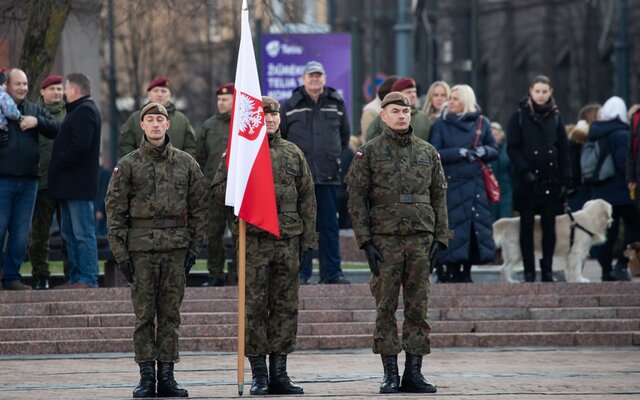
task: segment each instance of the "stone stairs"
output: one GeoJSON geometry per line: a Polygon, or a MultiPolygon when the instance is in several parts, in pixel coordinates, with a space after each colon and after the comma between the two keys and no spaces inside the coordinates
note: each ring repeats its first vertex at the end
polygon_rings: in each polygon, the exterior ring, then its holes
{"type": "MultiPolygon", "coordinates": [[[[640,345],[640,283],[605,282],[607,283],[504,284],[500,283],[438,284],[432,286],[429,315],[432,322],[432,346],[437,347],[610,346],[625,346],[640,345]]],[[[0,291],[0,355],[132,352],[133,319],[129,288],[101,288],[86,290],[61,290],[16,292],[0,291]]],[[[298,336],[298,349],[349,349],[370,347],[375,316],[374,303],[367,284],[346,285],[313,285],[300,287],[300,308],[298,336]]],[[[181,351],[234,351],[236,347],[236,287],[211,288],[188,287],[182,308],[181,351]]],[[[398,320],[402,321],[402,313],[398,312],[398,320]]]]}

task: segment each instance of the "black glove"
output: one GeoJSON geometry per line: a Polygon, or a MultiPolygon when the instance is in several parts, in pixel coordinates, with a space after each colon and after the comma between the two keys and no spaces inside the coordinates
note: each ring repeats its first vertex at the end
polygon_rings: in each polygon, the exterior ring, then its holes
{"type": "Polygon", "coordinates": [[[300,268],[302,268],[308,261],[312,256],[313,252],[313,248],[305,246],[300,246],[299,251],[299,256],[300,268]]]}
{"type": "Polygon", "coordinates": [[[120,271],[125,277],[128,282],[131,283],[133,282],[134,267],[131,259],[126,259],[128,260],[123,261],[118,264],[118,267],[120,271]]]}
{"type": "Polygon", "coordinates": [[[191,269],[195,264],[196,260],[196,255],[194,255],[191,251],[187,251],[184,264],[185,275],[188,276],[191,269]]]}
{"type": "Polygon", "coordinates": [[[523,181],[527,184],[531,184],[537,182],[539,178],[538,177],[537,175],[530,171],[526,171],[523,175],[523,181]]]}
{"type": "Polygon", "coordinates": [[[363,245],[363,249],[365,252],[369,267],[373,275],[378,276],[380,272],[378,262],[384,262],[384,259],[382,255],[373,243],[369,241],[363,245]]]}
{"type": "Polygon", "coordinates": [[[434,241],[429,252],[429,260],[431,269],[437,268],[439,264],[439,260],[441,253],[445,251],[446,249],[445,245],[443,243],[436,241],[434,241]]]}

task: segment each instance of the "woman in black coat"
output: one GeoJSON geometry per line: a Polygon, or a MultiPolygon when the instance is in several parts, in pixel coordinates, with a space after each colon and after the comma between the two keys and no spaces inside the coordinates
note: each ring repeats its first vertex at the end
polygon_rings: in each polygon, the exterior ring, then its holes
{"type": "Polygon", "coordinates": [[[442,114],[436,121],[432,129],[430,140],[440,155],[448,185],[447,194],[447,204],[449,228],[454,230],[454,237],[450,239],[448,248],[438,259],[447,266],[447,280],[453,282],[471,282],[470,270],[472,265],[487,263],[495,259],[495,246],[492,236],[492,226],[493,220],[482,173],[477,158],[488,164],[498,158],[498,149],[492,134],[489,120],[481,114],[472,88],[467,85],[456,85],[451,89],[450,98],[442,114]],[[474,147],[478,129],[480,134],[474,147]]]}
{"type": "Polygon", "coordinates": [[[508,143],[507,150],[514,169],[514,182],[513,193],[514,207],[520,214],[520,245],[522,254],[525,282],[535,282],[534,239],[533,231],[535,214],[540,214],[542,229],[542,259],[540,260],[541,280],[545,282],[552,282],[552,264],[555,245],[555,215],[566,199],[568,178],[570,171],[567,135],[555,101],[552,96],[553,91],[550,80],[545,76],[536,76],[529,87],[529,94],[520,102],[517,110],[510,118],[507,131],[508,143]]]}

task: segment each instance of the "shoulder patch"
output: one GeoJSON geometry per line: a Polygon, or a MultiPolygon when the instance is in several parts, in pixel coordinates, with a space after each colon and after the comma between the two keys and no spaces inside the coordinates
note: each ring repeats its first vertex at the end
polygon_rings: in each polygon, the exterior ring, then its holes
{"type": "Polygon", "coordinates": [[[438,160],[441,160],[441,156],[440,156],[439,152],[436,152],[436,153],[438,160]]]}
{"type": "Polygon", "coordinates": [[[228,152],[224,151],[221,156],[221,158],[225,158],[227,153],[228,152]]]}
{"type": "Polygon", "coordinates": [[[119,172],[119,168],[117,165],[113,170],[113,174],[118,174],[119,172]]]}
{"type": "Polygon", "coordinates": [[[362,158],[364,154],[363,153],[362,151],[357,151],[355,154],[355,158],[362,158]]]}

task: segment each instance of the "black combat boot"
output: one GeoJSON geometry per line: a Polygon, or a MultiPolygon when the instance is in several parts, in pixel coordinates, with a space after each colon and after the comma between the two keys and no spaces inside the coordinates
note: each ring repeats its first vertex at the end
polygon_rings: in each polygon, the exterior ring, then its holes
{"type": "Polygon", "coordinates": [[[553,276],[552,269],[552,263],[553,259],[546,259],[542,258],[544,259],[540,259],[541,277],[541,281],[544,282],[556,282],[556,281],[553,276]]]}
{"type": "Polygon", "coordinates": [[[155,364],[154,360],[149,362],[145,362],[139,363],[140,374],[141,378],[138,385],[133,392],[133,398],[152,398],[156,396],[155,388],[156,384],[155,364]]]}
{"type": "Polygon", "coordinates": [[[422,360],[422,356],[406,353],[406,360],[400,388],[399,387],[400,392],[417,393],[437,393],[437,387],[426,381],[421,372],[422,360]]]}
{"type": "Polygon", "coordinates": [[[265,355],[261,355],[259,356],[253,356],[248,357],[250,362],[252,373],[252,382],[250,390],[251,395],[268,395],[268,375],[265,355]]]}
{"type": "Polygon", "coordinates": [[[293,384],[288,375],[286,369],[286,364],[287,356],[271,353],[269,359],[269,382],[268,384],[269,394],[303,394],[303,388],[293,384]]]}
{"type": "Polygon", "coordinates": [[[158,362],[158,374],[157,397],[188,397],[188,391],[180,386],[175,380],[173,372],[174,370],[174,363],[166,363],[158,362]]]}
{"type": "Polygon", "coordinates": [[[397,358],[397,354],[393,355],[381,355],[384,371],[384,375],[383,380],[380,386],[380,394],[391,393],[398,393],[399,389],[399,383],[400,379],[398,369],[397,358]]]}

